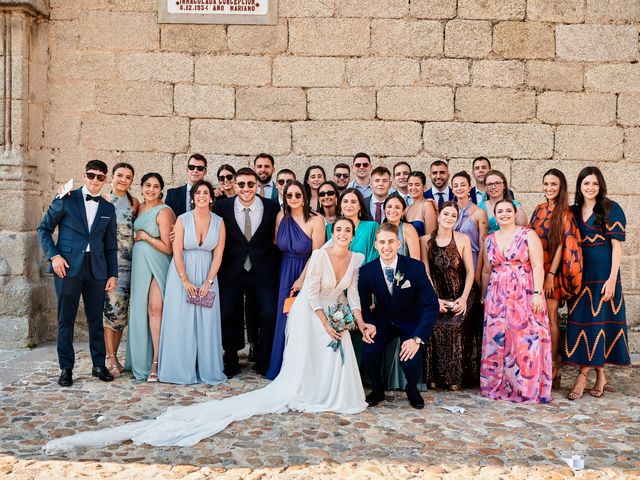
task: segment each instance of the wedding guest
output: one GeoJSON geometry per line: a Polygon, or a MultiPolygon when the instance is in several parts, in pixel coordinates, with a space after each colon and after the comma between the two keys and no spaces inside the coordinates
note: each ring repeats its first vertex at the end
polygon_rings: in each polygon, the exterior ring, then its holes
{"type": "MultiPolygon", "coordinates": [[[[480,204],[482,201],[487,199],[485,181],[486,174],[492,169],[489,159],[481,156],[474,159],[472,163],[472,173],[476,185],[471,189],[470,194],[471,201],[475,204],[480,204]]],[[[512,199],[515,198],[513,191],[509,190],[512,199]]]]}
{"type": "Polygon", "coordinates": [[[519,403],[548,403],[551,399],[552,366],[548,319],[543,294],[544,271],[542,245],[535,232],[525,227],[519,227],[516,223],[517,208],[511,199],[502,199],[495,202],[495,213],[500,229],[488,235],[483,252],[482,290],[484,297],[485,314],[480,377],[481,395],[491,398],[508,400],[519,403]]]}
{"type": "Polygon", "coordinates": [[[429,174],[432,185],[430,189],[426,190],[423,195],[427,199],[434,199],[439,210],[446,201],[453,201],[454,196],[448,184],[449,176],[449,172],[447,163],[441,160],[436,160],[430,164],[429,174]]]}
{"type": "Polygon", "coordinates": [[[323,217],[326,225],[332,224],[335,220],[337,216],[338,186],[332,181],[325,181],[320,186],[318,190],[318,195],[320,202],[320,207],[319,212],[323,217]]]}
{"type": "Polygon", "coordinates": [[[345,163],[339,163],[334,166],[332,181],[337,185],[338,189],[338,194],[342,194],[342,193],[348,186],[350,178],[350,166],[345,163]]]}
{"type": "Polygon", "coordinates": [[[306,171],[304,176],[303,185],[311,207],[314,212],[318,211],[320,207],[320,201],[318,197],[318,191],[319,187],[326,179],[326,175],[323,167],[316,165],[311,165],[306,171]]]}
{"type": "Polygon", "coordinates": [[[311,255],[312,251],[321,247],[325,241],[325,224],[322,216],[312,211],[304,187],[300,182],[295,181],[285,187],[283,211],[279,213],[276,219],[276,245],[283,255],[280,267],[279,293],[275,331],[269,367],[266,374],[266,378],[273,380],[280,372],[285,344],[285,331],[287,316],[283,311],[284,302],[290,295],[293,286],[296,280],[301,288],[304,279],[300,278],[311,255]]]}
{"type": "Polygon", "coordinates": [[[412,199],[412,203],[407,209],[405,215],[406,220],[413,225],[420,237],[424,236],[427,232],[431,232],[435,228],[437,220],[437,207],[434,201],[425,199],[423,196],[426,182],[426,177],[423,172],[415,171],[410,173],[408,181],[408,189],[412,199]]]}
{"type": "Polygon", "coordinates": [[[392,170],[393,174],[393,180],[394,188],[392,188],[391,193],[398,193],[402,198],[408,207],[412,204],[413,200],[408,190],[408,178],[412,170],[410,164],[405,161],[400,161],[394,165],[392,170]]]}
{"type": "Polygon", "coordinates": [[[173,257],[167,275],[161,334],[158,378],[163,382],[182,384],[206,383],[213,385],[224,382],[226,378],[223,372],[219,293],[217,274],[221,264],[226,235],[224,223],[219,216],[211,212],[214,196],[213,185],[203,180],[194,185],[191,191],[192,209],[178,218],[174,227],[173,257]],[[213,294],[213,306],[189,303],[189,299],[198,298],[203,300],[213,294]]]}
{"type": "Polygon", "coordinates": [[[349,183],[347,188],[357,188],[365,198],[372,195],[372,190],[370,185],[372,165],[371,160],[369,155],[363,152],[359,152],[354,156],[353,163],[353,167],[355,174],[355,178],[349,183]]]}
{"type": "Polygon", "coordinates": [[[73,383],[72,371],[75,363],[73,340],[74,325],[80,298],[83,297],[89,333],[89,345],[93,367],[92,375],[103,381],[112,381],[113,377],[105,367],[105,349],[102,317],[105,297],[105,293],[115,290],[118,273],[117,254],[116,214],[114,206],[100,195],[108,170],[107,165],[99,160],[91,160],[85,166],[84,185],[69,195],[56,196],[45,213],[37,229],[39,241],[46,258],[51,264],[46,271],[55,273],[54,282],[58,305],[57,353],[61,372],[57,383],[63,387],[70,387],[73,383]],[[57,242],[52,236],[57,227],[58,231],[57,242]]]}
{"type": "Polygon", "coordinates": [[[214,190],[215,196],[214,201],[218,198],[226,198],[235,196],[235,183],[236,169],[232,166],[228,164],[221,164],[217,171],[218,187],[214,190]]]}
{"type": "Polygon", "coordinates": [[[425,349],[425,368],[424,375],[425,383],[444,386],[450,390],[459,390],[463,384],[477,381],[479,366],[481,343],[480,330],[472,314],[475,297],[473,290],[475,272],[473,265],[471,241],[465,234],[453,231],[459,217],[459,209],[456,203],[450,201],[442,204],[438,217],[438,226],[431,234],[421,239],[422,257],[429,277],[438,296],[440,314],[435,324],[431,338],[425,349]]]}
{"type": "Polygon", "coordinates": [[[138,210],[138,214],[134,224],[135,230],[131,272],[131,291],[129,313],[129,325],[125,369],[132,371],[136,379],[157,382],[159,344],[166,277],[171,259],[172,247],[169,238],[175,219],[174,211],[161,201],[164,182],[160,174],[152,172],[144,175],[141,180],[143,201],[138,210]]]}
{"type": "Polygon", "coordinates": [[[478,284],[482,265],[478,265],[478,261],[480,257],[480,252],[484,245],[484,239],[488,233],[488,220],[486,212],[471,201],[470,193],[471,185],[471,178],[464,170],[453,175],[451,183],[452,191],[459,208],[459,213],[458,220],[453,230],[462,233],[468,236],[471,243],[471,247],[474,269],[477,273],[478,284]]]}
{"type": "Polygon", "coordinates": [[[496,203],[501,200],[506,199],[511,200],[517,209],[516,214],[516,225],[525,227],[528,223],[526,212],[520,203],[514,200],[510,190],[508,190],[508,186],[506,178],[502,172],[495,170],[490,170],[485,177],[485,186],[487,190],[487,198],[477,205],[486,212],[488,217],[489,233],[493,233],[499,229],[500,225],[494,212],[496,203]]]}
{"type": "Polygon", "coordinates": [[[577,178],[575,202],[571,209],[579,227],[582,243],[583,270],[580,294],[571,298],[568,303],[569,314],[564,355],[565,362],[580,366],[580,372],[568,397],[571,401],[581,398],[590,370],[596,369],[596,381],[589,393],[596,398],[602,397],[607,386],[607,379],[605,375],[605,364],[630,365],[625,305],[620,274],[620,266],[622,255],[622,244],[625,240],[626,217],[620,205],[607,197],[607,186],[601,171],[596,167],[589,166],[581,170],[577,178]]]}
{"type": "Polygon", "coordinates": [[[165,204],[172,209],[176,217],[189,210],[190,194],[190,190],[193,185],[204,178],[207,172],[207,159],[199,153],[195,153],[190,156],[187,163],[187,183],[179,187],[168,189],[165,204]]]}
{"type": "Polygon", "coordinates": [[[543,286],[549,318],[551,340],[553,388],[560,388],[561,377],[558,365],[558,347],[560,334],[558,324],[558,310],[560,303],[579,294],[582,277],[582,259],[580,233],[574,217],[569,207],[567,180],[560,170],[554,168],[547,171],[543,177],[543,189],[546,200],[535,208],[530,221],[530,226],[540,238],[543,247],[545,278],[543,286]]]}
{"type": "Polygon", "coordinates": [[[296,175],[292,170],[284,168],[279,171],[276,177],[276,186],[278,193],[278,203],[282,209],[284,202],[284,188],[291,183],[296,180],[296,175]]]}
{"type": "Polygon", "coordinates": [[[118,360],[117,354],[122,334],[128,322],[131,281],[131,264],[134,239],[134,230],[133,225],[140,202],[129,193],[134,177],[134,169],[129,163],[117,163],[112,170],[112,189],[109,198],[115,209],[117,228],[117,248],[118,276],[115,289],[106,293],[103,314],[104,340],[106,349],[105,366],[114,377],[118,377],[125,370],[118,360]]]}
{"type": "Polygon", "coordinates": [[[272,177],[275,171],[275,163],[274,158],[272,155],[265,153],[259,153],[254,160],[254,170],[258,177],[258,190],[257,194],[262,197],[276,201],[278,193],[276,186],[272,179],[272,177]]]}
{"type": "Polygon", "coordinates": [[[406,209],[406,205],[402,196],[397,193],[393,193],[387,197],[384,203],[385,222],[396,225],[398,228],[399,243],[398,254],[408,256],[420,261],[420,239],[413,225],[404,220],[404,214],[406,209]]]}
{"type": "Polygon", "coordinates": [[[374,169],[371,173],[371,180],[372,196],[364,198],[368,213],[377,223],[381,224],[385,220],[383,203],[389,194],[391,186],[391,173],[386,167],[380,166],[374,169]]]}

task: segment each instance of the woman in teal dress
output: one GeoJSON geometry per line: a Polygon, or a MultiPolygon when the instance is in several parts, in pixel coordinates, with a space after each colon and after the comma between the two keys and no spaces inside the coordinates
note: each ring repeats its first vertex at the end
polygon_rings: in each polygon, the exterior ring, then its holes
{"type": "Polygon", "coordinates": [[[144,201],[139,207],[138,216],[134,224],[135,231],[131,273],[131,291],[129,311],[129,330],[125,368],[132,371],[137,380],[158,381],[158,357],[161,321],[166,277],[171,258],[172,248],[169,238],[175,219],[174,211],[161,201],[164,184],[162,177],[157,173],[147,173],[142,178],[142,193],[144,201]]]}
{"type": "Polygon", "coordinates": [[[494,211],[496,203],[501,200],[506,199],[512,200],[516,208],[516,225],[521,226],[528,226],[528,218],[524,209],[520,203],[513,199],[509,190],[507,180],[503,173],[497,170],[490,170],[485,177],[486,198],[477,205],[487,213],[489,229],[488,234],[494,233],[500,228],[495,217],[494,211]]]}

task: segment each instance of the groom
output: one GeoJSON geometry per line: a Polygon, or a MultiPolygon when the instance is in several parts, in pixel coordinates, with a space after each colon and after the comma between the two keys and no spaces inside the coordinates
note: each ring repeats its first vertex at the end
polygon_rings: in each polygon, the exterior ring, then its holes
{"type": "Polygon", "coordinates": [[[364,320],[368,324],[372,324],[377,328],[373,343],[363,343],[363,363],[365,371],[372,384],[372,392],[365,398],[369,406],[375,406],[385,399],[382,375],[382,360],[387,344],[398,336],[401,340],[400,363],[407,381],[405,389],[410,405],[418,410],[424,408],[424,401],[417,389],[422,365],[423,346],[430,336],[439,311],[438,298],[426,274],[424,264],[407,256],[398,255],[398,249],[400,245],[397,226],[384,222],[377,232],[375,244],[381,258],[369,262],[360,268],[358,286],[364,320]],[[376,299],[371,308],[367,308],[372,298],[376,299]]]}

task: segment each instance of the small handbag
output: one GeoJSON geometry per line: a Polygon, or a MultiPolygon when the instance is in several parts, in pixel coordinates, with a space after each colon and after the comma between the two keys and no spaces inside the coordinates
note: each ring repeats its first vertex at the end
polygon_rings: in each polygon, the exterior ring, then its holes
{"type": "Polygon", "coordinates": [[[188,303],[207,308],[212,308],[215,298],[215,293],[210,289],[207,294],[203,296],[197,295],[194,297],[187,296],[187,303],[188,303]]]}
{"type": "Polygon", "coordinates": [[[292,290],[290,296],[284,300],[283,307],[283,312],[284,314],[288,314],[296,298],[296,294],[297,293],[292,290]]]}

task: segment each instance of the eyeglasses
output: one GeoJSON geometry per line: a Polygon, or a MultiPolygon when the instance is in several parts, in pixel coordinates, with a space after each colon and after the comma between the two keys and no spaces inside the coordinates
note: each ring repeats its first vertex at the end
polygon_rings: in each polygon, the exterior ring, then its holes
{"type": "Polygon", "coordinates": [[[241,181],[236,183],[236,185],[241,189],[245,188],[245,186],[251,189],[255,187],[256,186],[256,182],[254,181],[250,181],[246,182],[241,181]]]}
{"type": "Polygon", "coordinates": [[[92,180],[91,181],[96,179],[96,177],[99,182],[104,182],[106,179],[106,175],[102,174],[98,174],[91,172],[85,172],[85,174],[88,180],[92,180]]]}
{"type": "Polygon", "coordinates": [[[289,200],[293,198],[298,199],[302,198],[302,193],[298,193],[300,192],[296,193],[288,193],[286,194],[286,198],[289,200]]]}
{"type": "Polygon", "coordinates": [[[206,166],[200,166],[192,165],[188,165],[187,168],[191,171],[196,170],[200,172],[202,172],[206,170],[206,166]]]}
{"type": "Polygon", "coordinates": [[[227,181],[231,181],[234,177],[234,175],[232,174],[228,174],[226,175],[219,175],[218,178],[219,181],[222,182],[226,180],[227,181]]]}
{"type": "Polygon", "coordinates": [[[493,188],[498,187],[504,184],[503,180],[498,182],[487,183],[486,182],[485,187],[489,188],[493,188]]]}
{"type": "Polygon", "coordinates": [[[365,168],[369,167],[370,164],[368,163],[355,163],[354,166],[356,168],[365,168]]]}
{"type": "Polygon", "coordinates": [[[334,173],[334,176],[337,178],[349,178],[349,174],[347,173],[334,173]]]}
{"type": "Polygon", "coordinates": [[[318,193],[318,197],[321,198],[325,197],[326,196],[331,197],[336,195],[336,192],[332,190],[328,191],[323,191],[318,193]]]}
{"type": "Polygon", "coordinates": [[[287,185],[291,184],[294,181],[291,179],[278,179],[277,181],[278,185],[282,186],[286,184],[287,185]]]}

